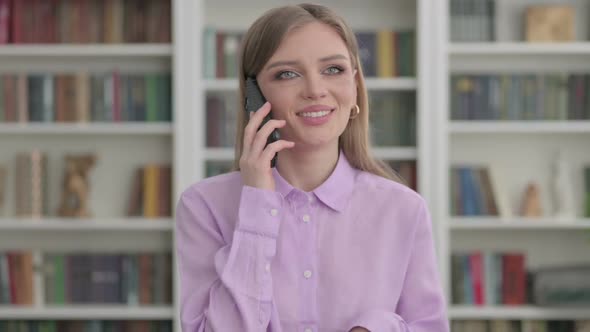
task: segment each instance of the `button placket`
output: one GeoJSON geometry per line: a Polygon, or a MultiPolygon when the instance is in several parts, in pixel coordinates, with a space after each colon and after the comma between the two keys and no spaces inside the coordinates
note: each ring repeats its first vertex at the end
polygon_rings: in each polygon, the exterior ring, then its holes
{"type": "Polygon", "coordinates": [[[308,323],[317,319],[316,278],[316,247],[315,238],[316,230],[312,218],[314,202],[313,194],[299,192],[297,198],[297,208],[295,213],[297,222],[300,226],[302,246],[299,276],[301,283],[301,302],[300,307],[301,317],[300,315],[301,322],[309,322],[299,327],[298,331],[303,332],[316,332],[316,327],[308,323]]]}

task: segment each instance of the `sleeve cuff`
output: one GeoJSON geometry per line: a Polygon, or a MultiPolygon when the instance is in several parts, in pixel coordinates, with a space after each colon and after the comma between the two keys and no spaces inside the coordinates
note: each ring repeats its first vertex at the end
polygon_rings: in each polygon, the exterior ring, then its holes
{"type": "Polygon", "coordinates": [[[372,332],[388,331],[393,332],[406,332],[405,323],[401,317],[395,313],[381,310],[372,310],[363,313],[354,319],[350,325],[350,329],[357,327],[362,327],[372,332]]]}
{"type": "Polygon", "coordinates": [[[280,222],[284,213],[282,209],[283,205],[283,199],[280,193],[268,190],[256,188],[248,186],[243,186],[241,196],[238,219],[237,230],[258,234],[274,238],[278,238],[280,222]]]}

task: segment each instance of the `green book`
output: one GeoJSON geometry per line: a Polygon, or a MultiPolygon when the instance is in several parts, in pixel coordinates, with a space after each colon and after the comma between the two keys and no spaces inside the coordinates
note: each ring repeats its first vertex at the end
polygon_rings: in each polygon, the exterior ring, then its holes
{"type": "Polygon", "coordinates": [[[54,321],[43,321],[39,322],[39,332],[56,332],[56,322],[54,321]]]}
{"type": "Polygon", "coordinates": [[[3,89],[4,76],[2,75],[0,75],[0,123],[5,122],[6,118],[5,112],[6,113],[5,109],[4,96],[4,87],[3,89]]]}
{"type": "Polygon", "coordinates": [[[586,217],[590,217],[590,166],[589,166],[585,168],[585,215],[586,217]]]}
{"type": "Polygon", "coordinates": [[[160,107],[158,98],[160,93],[162,92],[158,92],[158,88],[157,84],[158,76],[155,74],[147,74],[145,84],[146,93],[145,91],[146,99],[146,116],[144,121],[153,122],[158,121],[158,113],[162,111],[159,107],[160,107]]]}
{"type": "Polygon", "coordinates": [[[54,283],[54,288],[55,304],[65,304],[66,301],[65,296],[65,256],[62,254],[57,254],[54,256],[55,276],[54,283]]]}

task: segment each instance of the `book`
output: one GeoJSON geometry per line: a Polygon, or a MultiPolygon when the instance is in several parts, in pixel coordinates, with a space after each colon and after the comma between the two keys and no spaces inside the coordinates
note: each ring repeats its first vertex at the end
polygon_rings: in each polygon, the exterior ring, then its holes
{"type": "Polygon", "coordinates": [[[81,0],[77,1],[61,0],[26,1],[0,0],[0,44],[15,43],[74,43],[78,44],[115,43],[169,43],[171,39],[171,0],[81,0]]]}
{"type": "Polygon", "coordinates": [[[7,171],[6,167],[0,165],[0,216],[4,216],[6,211],[6,201],[7,171]]]}
{"type": "Polygon", "coordinates": [[[36,149],[30,152],[20,153],[16,156],[15,202],[16,206],[16,217],[33,217],[38,218],[48,215],[48,192],[47,155],[36,149]]]}
{"type": "Polygon", "coordinates": [[[509,208],[506,203],[503,191],[498,183],[498,177],[494,172],[494,168],[489,166],[469,165],[465,164],[452,167],[450,172],[451,177],[450,188],[450,210],[452,215],[463,216],[494,216],[505,217],[510,215],[509,208]]]}
{"type": "Polygon", "coordinates": [[[164,72],[132,74],[113,72],[92,73],[85,71],[79,71],[74,74],[50,73],[40,73],[36,72],[16,74],[0,74],[0,122],[37,122],[42,123],[61,122],[76,122],[80,123],[97,122],[133,121],[148,122],[168,122],[172,121],[171,76],[164,72]]]}
{"type": "Polygon", "coordinates": [[[131,176],[129,196],[127,201],[126,216],[142,216],[147,218],[168,217],[172,215],[172,166],[168,164],[149,164],[136,168],[131,176]]]}
{"type": "Polygon", "coordinates": [[[590,166],[589,166],[584,169],[585,195],[584,193],[585,201],[585,217],[586,217],[590,218],[590,166]]]}

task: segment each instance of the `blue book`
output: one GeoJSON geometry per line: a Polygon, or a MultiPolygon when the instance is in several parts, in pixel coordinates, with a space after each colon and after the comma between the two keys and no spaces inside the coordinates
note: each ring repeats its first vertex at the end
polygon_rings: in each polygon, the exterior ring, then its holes
{"type": "Polygon", "coordinates": [[[376,64],[376,32],[356,32],[355,34],[357,39],[359,52],[359,56],[363,70],[364,76],[369,77],[375,77],[377,65],[376,64]]]}
{"type": "Polygon", "coordinates": [[[473,289],[472,284],[473,284],[470,265],[470,254],[462,254],[463,265],[463,270],[464,276],[463,280],[464,282],[463,287],[464,285],[465,303],[468,304],[475,304],[473,289]]]}

